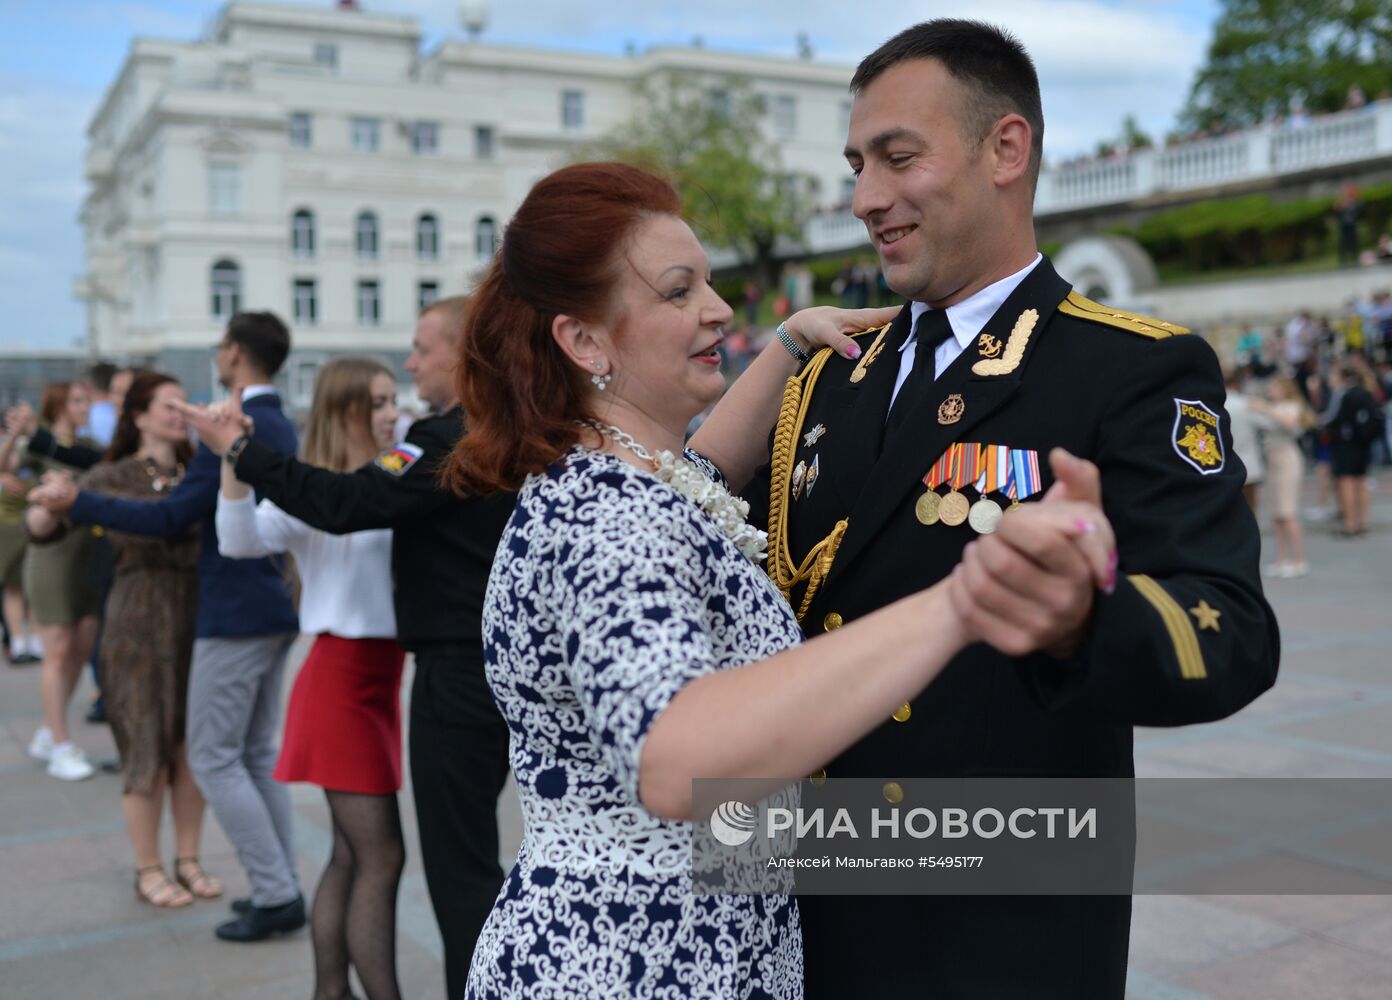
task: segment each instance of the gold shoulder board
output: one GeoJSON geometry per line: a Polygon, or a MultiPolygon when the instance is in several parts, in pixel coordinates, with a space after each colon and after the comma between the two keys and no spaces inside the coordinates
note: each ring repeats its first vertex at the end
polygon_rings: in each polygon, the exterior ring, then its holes
{"type": "Polygon", "coordinates": [[[1149,317],[1103,305],[1072,291],[1058,307],[1060,313],[1112,327],[1157,340],[1189,333],[1189,329],[1149,317]]]}

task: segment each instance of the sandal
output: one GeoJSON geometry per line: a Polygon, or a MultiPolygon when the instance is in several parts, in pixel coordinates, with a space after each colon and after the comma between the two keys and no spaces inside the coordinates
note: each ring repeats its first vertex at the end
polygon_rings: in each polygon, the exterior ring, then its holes
{"type": "Polygon", "coordinates": [[[194,903],[194,897],[172,881],[164,871],[160,863],[136,869],[134,891],[137,898],[151,905],[161,908],[181,908],[194,903]],[[141,885],[145,875],[153,872],[159,872],[161,878],[147,888],[141,885]]]}
{"type": "Polygon", "coordinates": [[[208,874],[202,869],[198,856],[176,857],[174,866],[176,881],[197,899],[213,899],[221,896],[225,890],[221,880],[208,874]]]}

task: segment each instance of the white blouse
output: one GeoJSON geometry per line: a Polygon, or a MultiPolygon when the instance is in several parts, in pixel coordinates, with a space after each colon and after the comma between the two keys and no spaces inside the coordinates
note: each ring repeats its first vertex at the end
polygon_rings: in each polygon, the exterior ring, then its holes
{"type": "Polygon", "coordinates": [[[219,493],[215,520],[220,553],[227,558],[256,558],[289,551],[295,558],[302,589],[299,611],[301,632],[312,634],[327,632],[343,638],[392,638],[396,636],[391,565],[391,530],[383,529],[336,535],[311,527],[264,499],[258,506],[253,496],[233,501],[219,493]]]}

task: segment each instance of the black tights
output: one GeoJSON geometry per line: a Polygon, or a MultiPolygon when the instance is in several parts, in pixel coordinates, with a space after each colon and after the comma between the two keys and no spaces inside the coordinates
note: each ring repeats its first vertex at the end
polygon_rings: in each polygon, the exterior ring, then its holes
{"type": "Polygon", "coordinates": [[[325,789],[334,831],[333,851],[316,889],[311,918],[315,966],[315,1000],[346,1000],[350,995],[348,967],[351,961],[369,1000],[401,1000],[396,971],[395,935],[397,891],[404,864],[404,844],[396,795],[351,794],[325,789]]]}

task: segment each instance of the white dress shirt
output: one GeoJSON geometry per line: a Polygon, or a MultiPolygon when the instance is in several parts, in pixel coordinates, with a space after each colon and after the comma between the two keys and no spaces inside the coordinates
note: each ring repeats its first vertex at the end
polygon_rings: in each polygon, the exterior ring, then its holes
{"type": "MultiPolygon", "coordinates": [[[[1034,259],[1024,268],[983,288],[968,298],[947,308],[945,312],[954,336],[938,345],[935,354],[935,379],[939,377],[976,338],[990,319],[1043,258],[1038,252],[1034,259]]],[[[911,334],[900,347],[900,365],[890,403],[891,408],[902,386],[913,369],[917,346],[915,337],[911,334]]],[[[914,301],[911,305],[911,331],[922,314],[931,308],[925,303],[914,301]]]]}
{"type": "Polygon", "coordinates": [[[344,638],[394,638],[396,634],[391,566],[391,530],[383,529],[335,535],[311,527],[264,499],[258,506],[253,496],[231,501],[219,492],[215,521],[220,553],[229,558],[256,558],[288,551],[294,556],[301,583],[299,614],[301,631],[308,634],[329,633],[344,638]]]}

